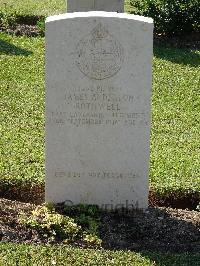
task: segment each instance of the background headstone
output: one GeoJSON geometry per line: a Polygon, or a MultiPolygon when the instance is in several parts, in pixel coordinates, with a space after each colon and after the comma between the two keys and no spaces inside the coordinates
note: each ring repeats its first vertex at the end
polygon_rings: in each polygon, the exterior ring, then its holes
{"type": "Polygon", "coordinates": [[[67,0],[67,12],[78,12],[95,11],[99,11],[116,12],[120,13],[124,12],[124,0],[67,0]]]}
{"type": "Polygon", "coordinates": [[[150,135],[150,104],[151,100],[153,25],[152,19],[132,15],[102,12],[89,12],[85,13],[69,13],[47,18],[46,25],[46,201],[56,203],[65,201],[70,204],[84,203],[89,204],[97,204],[102,208],[112,208],[128,207],[146,208],[148,204],[148,179],[150,135]]]}

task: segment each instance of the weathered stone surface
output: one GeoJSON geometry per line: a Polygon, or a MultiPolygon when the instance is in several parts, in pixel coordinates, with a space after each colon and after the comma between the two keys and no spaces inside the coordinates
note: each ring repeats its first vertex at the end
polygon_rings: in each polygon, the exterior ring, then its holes
{"type": "Polygon", "coordinates": [[[148,197],[148,179],[150,128],[150,101],[151,97],[153,26],[152,19],[132,15],[102,12],[89,12],[85,13],[71,13],[50,17],[46,20],[46,202],[66,202],[70,204],[86,203],[91,204],[97,204],[103,208],[137,207],[142,208],[147,207],[148,197]]]}
{"type": "Polygon", "coordinates": [[[70,12],[78,12],[95,11],[99,11],[116,12],[120,13],[124,12],[124,0],[67,0],[67,11],[70,12]]]}

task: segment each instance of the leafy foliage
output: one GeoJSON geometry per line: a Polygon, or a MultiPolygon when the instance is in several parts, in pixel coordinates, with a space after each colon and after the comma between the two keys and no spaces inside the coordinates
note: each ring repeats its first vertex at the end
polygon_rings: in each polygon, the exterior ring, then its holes
{"type": "Polygon", "coordinates": [[[44,36],[45,34],[45,22],[42,18],[41,20],[37,21],[37,27],[39,30],[41,35],[44,36]]]}
{"type": "Polygon", "coordinates": [[[72,218],[57,213],[53,210],[51,210],[45,206],[39,206],[33,211],[31,216],[28,216],[24,214],[21,214],[19,219],[20,223],[21,223],[31,228],[36,229],[39,233],[45,237],[46,237],[51,240],[59,239],[64,240],[74,240],[74,238],[78,236],[79,233],[81,228],[76,224],[72,218]]]}
{"type": "Polygon", "coordinates": [[[61,206],[62,209],[64,214],[74,218],[76,222],[82,226],[88,233],[94,235],[98,235],[98,230],[100,222],[100,210],[98,206],[94,205],[87,205],[81,204],[74,206],[70,207],[66,206],[62,206],[62,203],[61,206]]]}
{"type": "Polygon", "coordinates": [[[131,0],[131,4],[135,9],[136,14],[152,17],[154,19],[155,27],[155,31],[158,33],[162,33],[170,35],[176,34],[177,35],[184,35],[193,32],[200,32],[200,9],[199,0],[175,0],[177,1],[171,0],[131,0]]]}
{"type": "MultiPolygon", "coordinates": [[[[97,235],[94,234],[97,232],[98,227],[94,219],[88,216],[86,220],[82,221],[82,225],[88,227],[88,230],[84,231],[81,226],[76,223],[74,219],[70,217],[56,212],[54,206],[46,205],[42,205],[44,206],[39,206],[34,210],[30,216],[22,212],[19,217],[19,222],[24,225],[33,229],[38,230],[39,234],[46,238],[50,241],[58,241],[71,242],[77,239],[82,239],[88,243],[100,245],[101,241],[97,235]],[[93,227],[95,223],[96,227],[93,227]]],[[[76,219],[79,221],[79,218],[76,219]]]]}

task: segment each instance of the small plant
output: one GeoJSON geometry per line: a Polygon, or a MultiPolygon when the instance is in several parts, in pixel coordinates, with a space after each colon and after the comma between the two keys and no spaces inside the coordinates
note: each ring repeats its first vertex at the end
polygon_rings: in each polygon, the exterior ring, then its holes
{"type": "Polygon", "coordinates": [[[99,221],[89,216],[84,215],[86,214],[82,214],[74,220],[78,221],[76,222],[78,223],[85,227],[86,227],[86,231],[89,233],[94,234],[98,234],[99,222],[99,221]]]}
{"type": "Polygon", "coordinates": [[[98,231],[100,222],[100,211],[98,206],[94,205],[88,205],[81,204],[71,207],[64,206],[64,213],[67,215],[74,217],[75,221],[83,227],[87,233],[94,235],[98,235],[98,231]]]}
{"type": "Polygon", "coordinates": [[[43,20],[39,20],[37,23],[37,27],[40,32],[40,33],[43,37],[45,33],[45,21],[43,20]]]}
{"type": "Polygon", "coordinates": [[[24,214],[21,214],[19,219],[20,223],[21,223],[31,228],[35,229],[42,235],[50,240],[56,240],[54,239],[65,240],[70,241],[75,239],[81,231],[81,227],[76,224],[72,218],[57,213],[53,210],[51,210],[46,206],[38,206],[33,212],[32,210],[32,215],[29,217],[24,214]]]}
{"type": "Polygon", "coordinates": [[[77,218],[76,220],[70,217],[63,214],[57,213],[53,205],[42,205],[44,206],[39,206],[34,210],[32,211],[31,215],[26,215],[25,213],[21,213],[19,217],[19,222],[24,225],[30,228],[37,230],[39,234],[46,238],[50,241],[63,241],[66,243],[71,242],[77,239],[81,239],[85,241],[90,244],[100,245],[101,241],[95,233],[97,233],[98,225],[91,219],[91,220],[83,214],[79,219],[77,218]],[[82,228],[82,224],[87,224],[87,227],[85,231],[82,228]],[[77,221],[82,222],[78,225],[77,221]]]}
{"type": "Polygon", "coordinates": [[[101,245],[102,241],[102,240],[97,237],[96,235],[86,234],[83,239],[88,243],[97,245],[101,245]]]}

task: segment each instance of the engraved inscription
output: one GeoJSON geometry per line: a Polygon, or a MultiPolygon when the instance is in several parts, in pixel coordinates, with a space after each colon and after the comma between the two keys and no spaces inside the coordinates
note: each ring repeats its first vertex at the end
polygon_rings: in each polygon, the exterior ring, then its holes
{"type": "Polygon", "coordinates": [[[57,169],[55,172],[54,176],[57,178],[76,178],[89,177],[93,178],[110,179],[112,178],[117,179],[122,179],[126,178],[130,179],[135,178],[140,178],[140,176],[132,171],[124,173],[116,172],[112,172],[106,171],[98,172],[92,171],[85,173],[86,172],[81,172],[73,171],[75,172],[70,172],[63,170],[57,169]]]}
{"type": "Polygon", "coordinates": [[[127,93],[123,93],[123,89],[119,87],[100,86],[85,87],[67,88],[62,96],[62,105],[53,110],[48,110],[48,117],[47,124],[55,124],[58,126],[68,125],[72,125],[76,127],[90,126],[108,126],[143,127],[148,126],[149,116],[148,112],[138,112],[134,107],[136,102],[141,100],[140,96],[127,93]]]}
{"type": "Polygon", "coordinates": [[[102,80],[114,76],[121,68],[123,61],[123,49],[120,43],[116,40],[100,22],[92,31],[92,32],[81,40],[79,42],[76,48],[77,57],[76,60],[76,64],[80,71],[85,75],[91,79],[102,80]]]}

